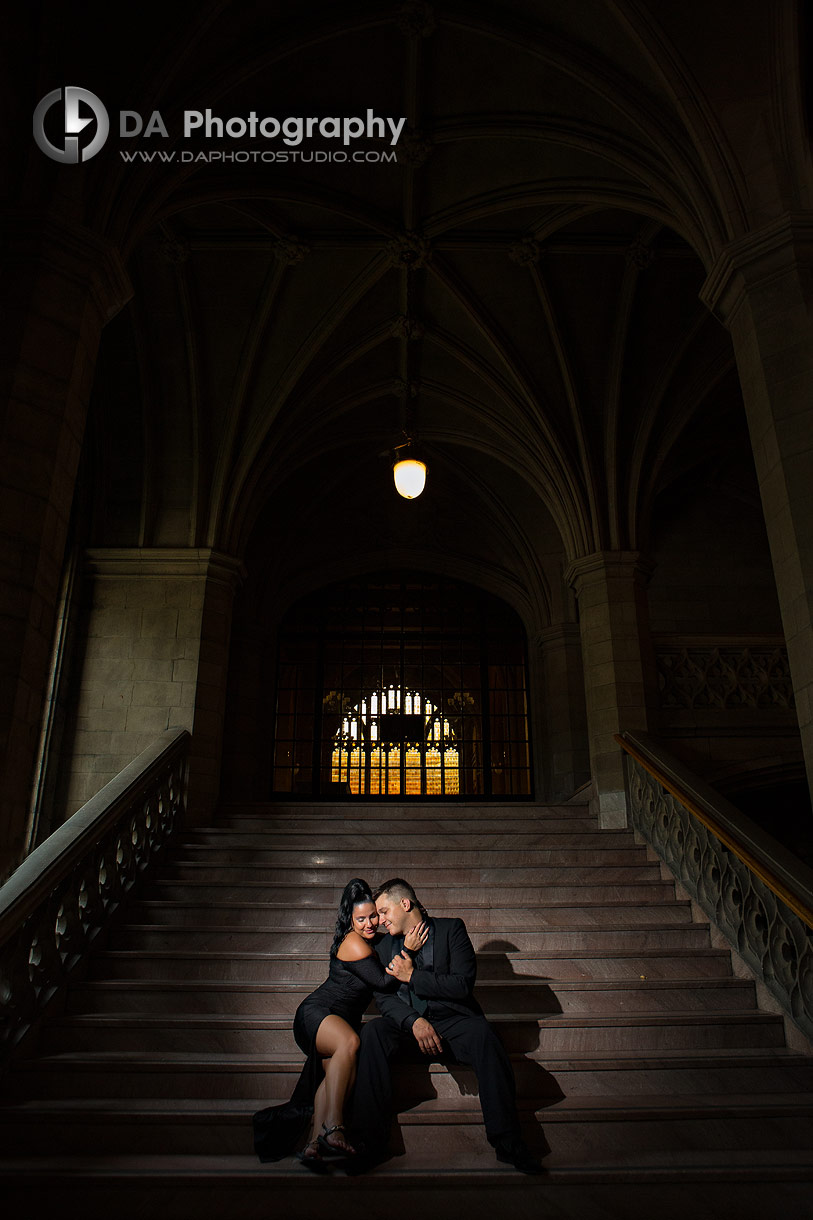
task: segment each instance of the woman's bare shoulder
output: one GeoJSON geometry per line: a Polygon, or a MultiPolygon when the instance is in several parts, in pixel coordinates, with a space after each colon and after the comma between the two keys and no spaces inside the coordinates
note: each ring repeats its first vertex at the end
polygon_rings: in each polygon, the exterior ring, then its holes
{"type": "Polygon", "coordinates": [[[357,961],[373,955],[372,946],[354,931],[350,931],[344,939],[337,951],[337,957],[344,961],[357,961]]]}

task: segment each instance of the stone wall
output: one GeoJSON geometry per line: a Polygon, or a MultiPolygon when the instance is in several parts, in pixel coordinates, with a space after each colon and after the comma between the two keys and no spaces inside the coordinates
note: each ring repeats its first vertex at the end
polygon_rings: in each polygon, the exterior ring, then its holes
{"type": "Polygon", "coordinates": [[[74,669],[71,713],[63,747],[56,822],[68,817],[167,728],[185,727],[194,734],[190,767],[190,813],[194,817],[193,800],[213,806],[217,795],[232,598],[238,565],[228,558],[203,549],[175,550],[95,550],[87,553],[85,652],[74,669]]]}
{"type": "Polygon", "coordinates": [[[101,328],[131,295],[132,289],[117,252],[96,234],[29,208],[15,216],[8,209],[4,215],[3,275],[0,284],[4,318],[0,342],[0,378],[3,404],[0,413],[0,743],[0,880],[19,864],[28,846],[30,801],[74,491],[101,328]]]}
{"type": "Polygon", "coordinates": [[[782,624],[769,548],[760,506],[711,488],[696,488],[681,504],[679,510],[661,516],[653,546],[654,569],[648,588],[650,622],[654,633],[700,634],[782,634],[782,624]]]}

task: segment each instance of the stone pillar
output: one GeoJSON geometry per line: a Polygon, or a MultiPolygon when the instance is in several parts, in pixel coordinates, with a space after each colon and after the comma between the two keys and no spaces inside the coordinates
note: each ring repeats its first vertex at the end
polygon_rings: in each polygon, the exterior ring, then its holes
{"type": "Polygon", "coordinates": [[[8,225],[10,236],[2,278],[3,326],[0,330],[0,368],[4,369],[2,421],[0,435],[0,841],[0,878],[19,864],[26,840],[30,795],[37,754],[42,706],[46,689],[69,518],[101,328],[133,294],[117,252],[93,233],[57,220],[27,216],[8,225]]]}
{"type": "Polygon", "coordinates": [[[544,629],[536,639],[541,653],[541,697],[539,703],[544,722],[543,760],[545,777],[546,799],[553,802],[567,799],[574,791],[588,780],[590,776],[584,678],[579,625],[575,622],[557,624],[544,629]]]}
{"type": "Polygon", "coordinates": [[[219,799],[234,596],[239,583],[246,574],[241,562],[221,554],[210,558],[207,570],[201,627],[191,752],[187,822],[198,825],[211,824],[219,799]]]}
{"type": "Polygon", "coordinates": [[[622,731],[646,730],[651,727],[654,690],[654,662],[649,628],[646,586],[652,569],[637,552],[604,551],[577,559],[569,568],[566,579],[574,588],[578,599],[592,784],[591,810],[597,814],[602,828],[620,828],[628,824],[622,753],[613,736],[622,731]]]}
{"type": "Polygon", "coordinates": [[[261,624],[246,614],[244,606],[242,615],[236,609],[233,621],[227,696],[228,716],[224,731],[223,770],[222,781],[233,801],[267,801],[272,786],[275,704],[268,694],[274,690],[276,652],[274,626],[266,621],[261,624]]]}
{"type": "Polygon", "coordinates": [[[75,811],[167,728],[186,727],[192,734],[188,817],[200,823],[210,818],[218,798],[232,602],[242,566],[238,561],[207,549],[142,549],[91,550],[87,555],[90,583],[86,648],[78,685],[73,736],[66,735],[60,789],[61,821],[75,811]]]}
{"type": "Polygon", "coordinates": [[[809,784],[813,787],[813,216],[782,217],[767,228],[731,245],[720,255],[700,295],[731,332],[744,399],[781,610],[809,784]]]}

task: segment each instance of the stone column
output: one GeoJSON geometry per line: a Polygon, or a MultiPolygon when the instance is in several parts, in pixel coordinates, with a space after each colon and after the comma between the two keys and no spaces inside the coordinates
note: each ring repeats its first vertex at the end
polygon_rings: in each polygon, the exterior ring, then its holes
{"type": "Polygon", "coordinates": [[[43,701],[46,689],[68,523],[101,329],[133,294],[118,253],[94,233],[52,218],[27,215],[8,223],[9,238],[2,281],[4,323],[0,331],[0,368],[4,369],[0,456],[0,815],[0,879],[17,866],[24,852],[43,701]]]}
{"type": "Polygon", "coordinates": [[[92,549],[85,558],[90,572],[87,642],[76,695],[73,735],[67,733],[61,769],[59,822],[69,816],[167,728],[186,727],[192,734],[188,815],[194,823],[210,819],[218,798],[232,603],[242,566],[238,561],[207,549],[92,549]]]}
{"type": "Polygon", "coordinates": [[[813,787],[813,216],[784,216],[767,228],[731,245],[721,254],[700,294],[731,332],[744,399],[781,610],[809,784],[813,787]]]}
{"type": "Polygon", "coordinates": [[[604,551],[577,559],[569,568],[566,579],[574,588],[578,599],[592,784],[591,810],[597,814],[602,828],[620,828],[628,824],[622,753],[613,736],[622,731],[646,730],[651,726],[654,691],[654,662],[649,628],[646,586],[652,569],[637,552],[604,551]]]}
{"type": "Polygon", "coordinates": [[[275,704],[268,694],[274,690],[276,650],[273,624],[259,622],[236,607],[233,620],[227,698],[229,713],[224,729],[223,772],[222,781],[229,793],[230,798],[239,801],[267,801],[272,786],[275,704]]]}
{"type": "Polygon", "coordinates": [[[212,554],[207,567],[200,638],[191,753],[187,820],[190,824],[205,825],[211,824],[220,796],[220,784],[234,598],[238,585],[246,575],[241,562],[230,557],[212,554]]]}
{"type": "Polygon", "coordinates": [[[553,625],[541,631],[536,640],[541,652],[542,689],[539,704],[544,721],[544,741],[542,749],[547,800],[554,802],[567,799],[579,787],[590,778],[584,676],[579,625],[574,622],[553,625]]]}

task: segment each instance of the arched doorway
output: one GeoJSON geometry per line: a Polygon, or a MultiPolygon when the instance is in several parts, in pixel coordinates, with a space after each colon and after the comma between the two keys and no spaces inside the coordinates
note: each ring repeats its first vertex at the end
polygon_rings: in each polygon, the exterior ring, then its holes
{"type": "Polygon", "coordinates": [[[364,577],[332,586],[295,604],[282,623],[279,638],[273,784],[274,794],[386,798],[519,798],[532,795],[527,696],[525,633],[516,612],[495,597],[466,584],[423,574],[399,573],[364,577]]]}

